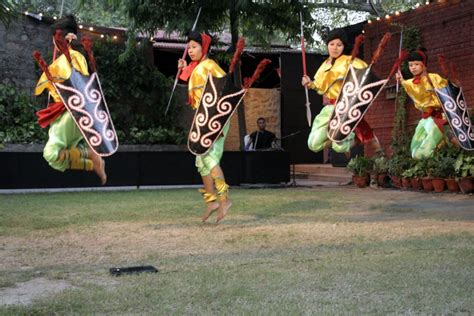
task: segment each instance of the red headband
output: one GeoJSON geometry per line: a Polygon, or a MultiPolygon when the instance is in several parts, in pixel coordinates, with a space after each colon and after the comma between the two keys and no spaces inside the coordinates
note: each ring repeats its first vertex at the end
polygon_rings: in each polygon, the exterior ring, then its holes
{"type": "Polygon", "coordinates": [[[426,67],[427,58],[426,54],[422,51],[420,50],[416,50],[416,53],[420,55],[421,56],[423,60],[423,63],[426,67]]]}
{"type": "Polygon", "coordinates": [[[202,33],[200,34],[202,43],[201,42],[202,51],[202,55],[201,60],[197,61],[192,61],[187,67],[183,69],[180,76],[178,78],[187,82],[192,73],[194,69],[206,56],[208,52],[212,39],[209,35],[202,33]]]}

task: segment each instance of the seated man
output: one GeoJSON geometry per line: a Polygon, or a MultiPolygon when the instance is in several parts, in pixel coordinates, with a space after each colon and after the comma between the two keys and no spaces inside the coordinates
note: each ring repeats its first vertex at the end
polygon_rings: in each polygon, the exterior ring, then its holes
{"type": "Polygon", "coordinates": [[[277,137],[273,133],[268,131],[265,129],[266,125],[266,120],[262,117],[261,117],[257,119],[258,131],[253,132],[250,136],[251,143],[249,144],[249,148],[246,149],[251,150],[258,150],[270,148],[272,147],[272,143],[275,139],[277,137]]]}

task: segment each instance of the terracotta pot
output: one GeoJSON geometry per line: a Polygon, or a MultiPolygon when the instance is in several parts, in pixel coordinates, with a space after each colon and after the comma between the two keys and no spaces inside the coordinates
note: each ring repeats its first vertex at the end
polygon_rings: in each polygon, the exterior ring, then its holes
{"type": "Polygon", "coordinates": [[[431,178],[422,178],[422,183],[424,191],[429,192],[433,191],[433,187],[432,180],[431,178]]]}
{"type": "Polygon", "coordinates": [[[410,178],[404,177],[402,179],[402,188],[406,190],[411,187],[411,183],[410,178]]]}
{"type": "Polygon", "coordinates": [[[380,187],[384,187],[384,188],[388,186],[387,183],[386,179],[387,177],[387,173],[381,173],[377,175],[377,182],[380,187]]]}
{"type": "Polygon", "coordinates": [[[411,183],[413,190],[420,191],[418,190],[423,190],[422,182],[420,178],[411,178],[411,183]]]}
{"type": "Polygon", "coordinates": [[[447,187],[450,192],[458,192],[460,191],[459,186],[457,182],[454,178],[447,178],[445,180],[447,187]]]}
{"type": "Polygon", "coordinates": [[[461,192],[465,193],[465,194],[474,192],[474,188],[473,177],[463,177],[465,178],[461,178],[458,182],[461,192]]]}
{"type": "Polygon", "coordinates": [[[399,177],[397,176],[391,176],[392,181],[392,185],[397,188],[400,188],[401,186],[401,181],[399,177]]]}
{"type": "Polygon", "coordinates": [[[352,178],[355,185],[360,188],[365,188],[368,184],[370,180],[371,179],[367,176],[355,176],[355,174],[352,178]]]}
{"type": "Polygon", "coordinates": [[[445,185],[445,180],[442,178],[433,178],[432,180],[432,184],[435,192],[439,193],[444,191],[445,185]]]}

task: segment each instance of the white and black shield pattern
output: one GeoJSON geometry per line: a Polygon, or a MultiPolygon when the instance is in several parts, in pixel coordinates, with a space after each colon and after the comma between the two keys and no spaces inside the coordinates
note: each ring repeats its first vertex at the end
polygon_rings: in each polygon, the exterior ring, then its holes
{"type": "Polygon", "coordinates": [[[56,89],[67,109],[71,114],[76,124],[80,130],[91,149],[100,156],[109,156],[116,152],[119,144],[117,136],[111,118],[100,84],[99,78],[95,72],[88,76],[84,76],[73,68],[71,76],[68,80],[61,83],[53,83],[56,89]]]}
{"type": "Polygon", "coordinates": [[[457,138],[461,147],[466,150],[474,150],[474,132],[472,122],[469,113],[467,104],[465,100],[462,88],[456,86],[450,82],[447,87],[440,89],[434,89],[439,99],[446,117],[453,132],[457,138]]]}
{"type": "Polygon", "coordinates": [[[334,111],[329,122],[328,133],[328,138],[336,142],[344,141],[357,126],[378,95],[382,90],[388,81],[387,79],[380,80],[373,75],[370,66],[366,68],[357,69],[350,65],[342,86],[341,91],[336,102],[334,111]]]}
{"type": "Polygon", "coordinates": [[[188,147],[191,153],[195,155],[204,155],[210,150],[215,142],[222,133],[224,127],[230,119],[242,100],[247,90],[237,87],[233,84],[232,75],[227,75],[221,78],[217,78],[209,74],[205,85],[203,91],[199,106],[195,113],[194,119],[188,137],[188,147]]]}

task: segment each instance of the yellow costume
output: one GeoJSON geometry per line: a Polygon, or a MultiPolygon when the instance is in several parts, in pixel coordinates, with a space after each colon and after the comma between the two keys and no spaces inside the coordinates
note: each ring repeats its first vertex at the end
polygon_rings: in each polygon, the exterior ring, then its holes
{"type": "MultiPolygon", "coordinates": [[[[351,56],[345,55],[341,55],[335,60],[334,65],[330,63],[331,58],[326,59],[319,68],[314,77],[314,81],[309,83],[308,87],[317,91],[319,95],[324,95],[329,101],[315,118],[312,127],[308,140],[308,146],[311,151],[318,152],[323,150],[328,139],[327,134],[328,128],[328,124],[334,110],[334,103],[338,97],[342,87],[343,80],[348,70],[351,63],[351,56]]],[[[352,133],[344,142],[333,142],[332,145],[333,150],[340,153],[349,151],[351,142],[354,138],[356,134],[352,133]]],[[[367,67],[367,64],[361,59],[355,58],[352,62],[353,66],[358,69],[367,67]]]]}
{"type": "MultiPolygon", "coordinates": [[[[43,150],[43,156],[52,168],[61,171],[68,169],[76,169],[89,171],[93,170],[93,162],[88,157],[87,148],[77,148],[83,137],[80,131],[69,112],[65,110],[60,97],[57,92],[47,78],[46,74],[43,73],[37,83],[34,94],[39,95],[47,89],[54,101],[53,105],[58,109],[62,108],[63,112],[52,121],[45,124],[50,126],[48,134],[49,138],[43,150]]],[[[55,82],[62,82],[70,78],[72,72],[71,65],[64,54],[54,61],[48,68],[55,82]]],[[[83,75],[89,75],[87,62],[84,56],[80,53],[72,49],[69,49],[72,66],[83,75]]],[[[38,112],[48,112],[48,108],[38,112]]]]}
{"type": "MultiPolygon", "coordinates": [[[[213,168],[219,165],[224,149],[225,139],[228,133],[229,127],[229,122],[224,127],[221,136],[216,141],[207,154],[196,156],[196,166],[202,177],[209,175],[213,177],[216,190],[218,195],[223,196],[227,194],[229,186],[225,182],[223,178],[213,176],[212,172],[213,168]]],[[[189,99],[192,107],[196,110],[199,105],[209,72],[213,76],[219,78],[225,76],[225,73],[216,62],[210,59],[205,59],[196,66],[190,76],[188,86],[189,99]]],[[[218,198],[214,194],[200,190],[206,202],[210,202],[215,200],[218,198]]]]}
{"type": "Polygon", "coordinates": [[[443,126],[446,122],[442,113],[441,105],[433,88],[443,88],[448,85],[448,81],[435,73],[428,74],[430,80],[425,76],[419,77],[419,83],[415,83],[414,79],[402,80],[401,83],[408,95],[413,101],[416,108],[423,112],[422,118],[418,123],[410,146],[412,158],[421,159],[430,157],[443,140],[446,131],[443,126]]]}

